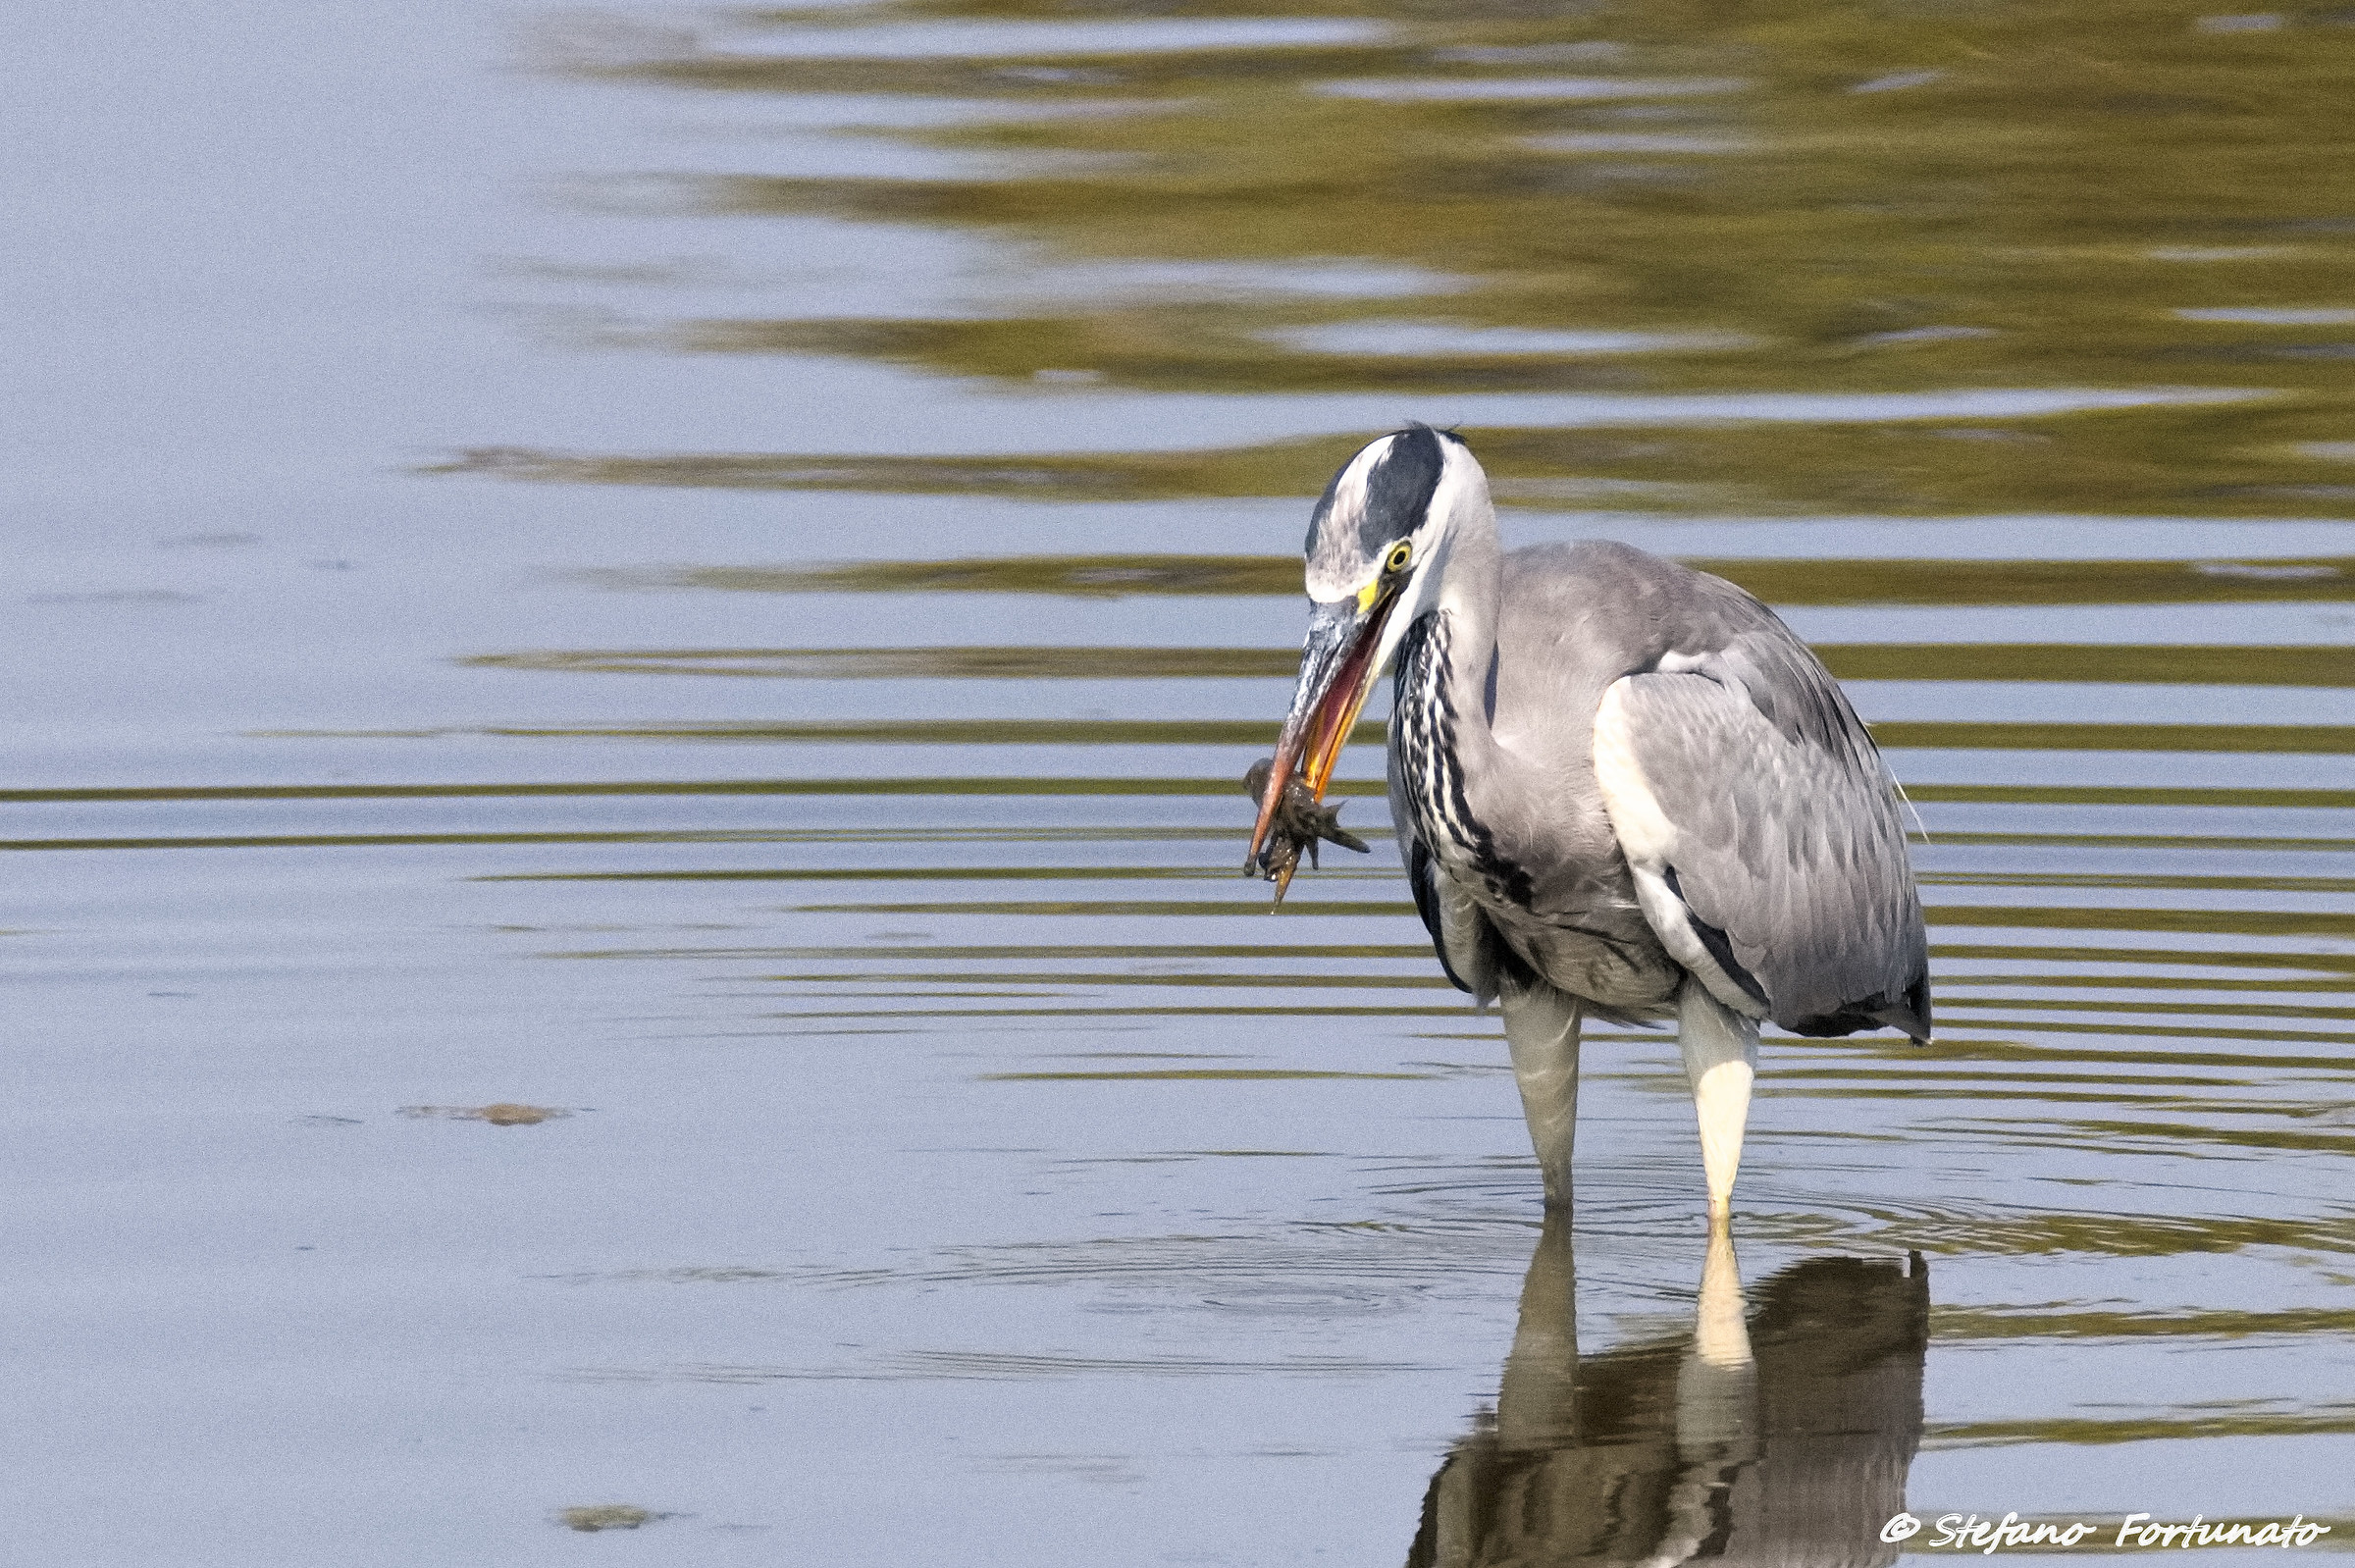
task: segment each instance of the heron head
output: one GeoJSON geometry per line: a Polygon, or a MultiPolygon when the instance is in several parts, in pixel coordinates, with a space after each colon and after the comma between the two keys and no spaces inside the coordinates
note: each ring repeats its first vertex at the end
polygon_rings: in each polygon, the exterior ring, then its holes
{"type": "Polygon", "coordinates": [[[1306,586],[1312,610],[1294,699],[1282,729],[1245,867],[1253,875],[1278,876],[1269,832],[1276,806],[1295,769],[1312,795],[1321,800],[1337,758],[1371,690],[1413,620],[1437,604],[1433,587],[1441,574],[1451,530],[1458,516],[1487,502],[1487,478],[1463,442],[1451,434],[1419,425],[1382,437],[1361,449],[1334,475],[1313,513],[1305,545],[1306,586]]]}

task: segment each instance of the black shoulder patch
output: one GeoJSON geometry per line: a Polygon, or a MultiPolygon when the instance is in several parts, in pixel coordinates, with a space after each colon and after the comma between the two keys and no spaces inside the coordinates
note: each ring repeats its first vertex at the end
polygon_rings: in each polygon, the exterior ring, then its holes
{"type": "Polygon", "coordinates": [[[1410,840],[1407,872],[1417,911],[1426,927],[1440,966],[1446,977],[1455,988],[1468,994],[1474,993],[1474,987],[1455,970],[1447,955],[1439,907],[1439,893],[1436,883],[1436,869],[1432,857],[1420,840],[1410,840]]]}
{"type": "Polygon", "coordinates": [[[1684,906],[1687,921],[1710,957],[1733,983],[1762,1007],[1771,1008],[1771,1000],[1755,976],[1737,960],[1725,931],[1705,921],[1692,909],[1681,888],[1681,884],[1673,866],[1664,867],[1663,879],[1671,892],[1684,906]]]}
{"type": "Polygon", "coordinates": [[[1415,426],[1394,435],[1387,451],[1367,476],[1365,512],[1360,524],[1360,535],[1367,556],[1377,559],[1392,542],[1409,536],[1421,523],[1440,478],[1444,460],[1439,434],[1426,426],[1415,426]]]}

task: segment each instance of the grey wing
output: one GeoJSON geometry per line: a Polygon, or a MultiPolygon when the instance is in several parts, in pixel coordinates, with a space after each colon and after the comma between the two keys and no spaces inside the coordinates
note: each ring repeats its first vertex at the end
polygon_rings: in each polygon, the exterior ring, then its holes
{"type": "Polygon", "coordinates": [[[1924,1042],[1931,1036],[1925,936],[1893,779],[1859,720],[1812,653],[1778,624],[1746,631],[1713,653],[1663,658],[1661,669],[1623,677],[1606,690],[1594,721],[1596,772],[1648,922],[1670,952],[1730,1007],[1804,1034],[1836,1035],[1887,1024],[1924,1042]]]}

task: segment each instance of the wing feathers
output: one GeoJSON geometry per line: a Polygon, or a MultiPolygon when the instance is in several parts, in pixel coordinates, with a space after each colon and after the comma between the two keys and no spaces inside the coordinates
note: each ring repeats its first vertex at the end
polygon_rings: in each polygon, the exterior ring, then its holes
{"type": "Polygon", "coordinates": [[[1892,782],[1853,709],[1803,644],[1754,634],[1737,638],[1721,653],[1680,658],[1673,670],[1625,676],[1606,690],[1595,723],[1595,764],[1612,825],[1631,866],[1648,921],[1666,947],[1726,1005],[1804,1033],[1844,1033],[1888,1022],[1921,1039],[1929,1034],[1921,917],[1892,782]]]}

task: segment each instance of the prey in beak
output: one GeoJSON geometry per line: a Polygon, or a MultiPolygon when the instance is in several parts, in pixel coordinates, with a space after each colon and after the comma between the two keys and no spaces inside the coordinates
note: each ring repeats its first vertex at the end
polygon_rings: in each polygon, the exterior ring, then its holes
{"type": "MultiPolygon", "coordinates": [[[[1319,865],[1319,842],[1331,842],[1358,853],[1369,853],[1369,845],[1338,824],[1339,803],[1326,807],[1317,803],[1297,777],[1290,781],[1271,822],[1271,838],[1287,840],[1304,849],[1313,867],[1319,865]]],[[[1264,800],[1272,773],[1273,758],[1264,758],[1253,763],[1244,776],[1244,789],[1256,803],[1264,800]]]]}
{"type": "Polygon", "coordinates": [[[1314,848],[1316,823],[1332,814],[1313,810],[1322,800],[1337,758],[1378,677],[1383,628],[1396,601],[1396,584],[1386,581],[1371,585],[1359,596],[1314,605],[1292,706],[1282,730],[1266,782],[1256,792],[1261,802],[1243,871],[1277,883],[1276,902],[1280,905],[1304,848],[1314,848]]]}

